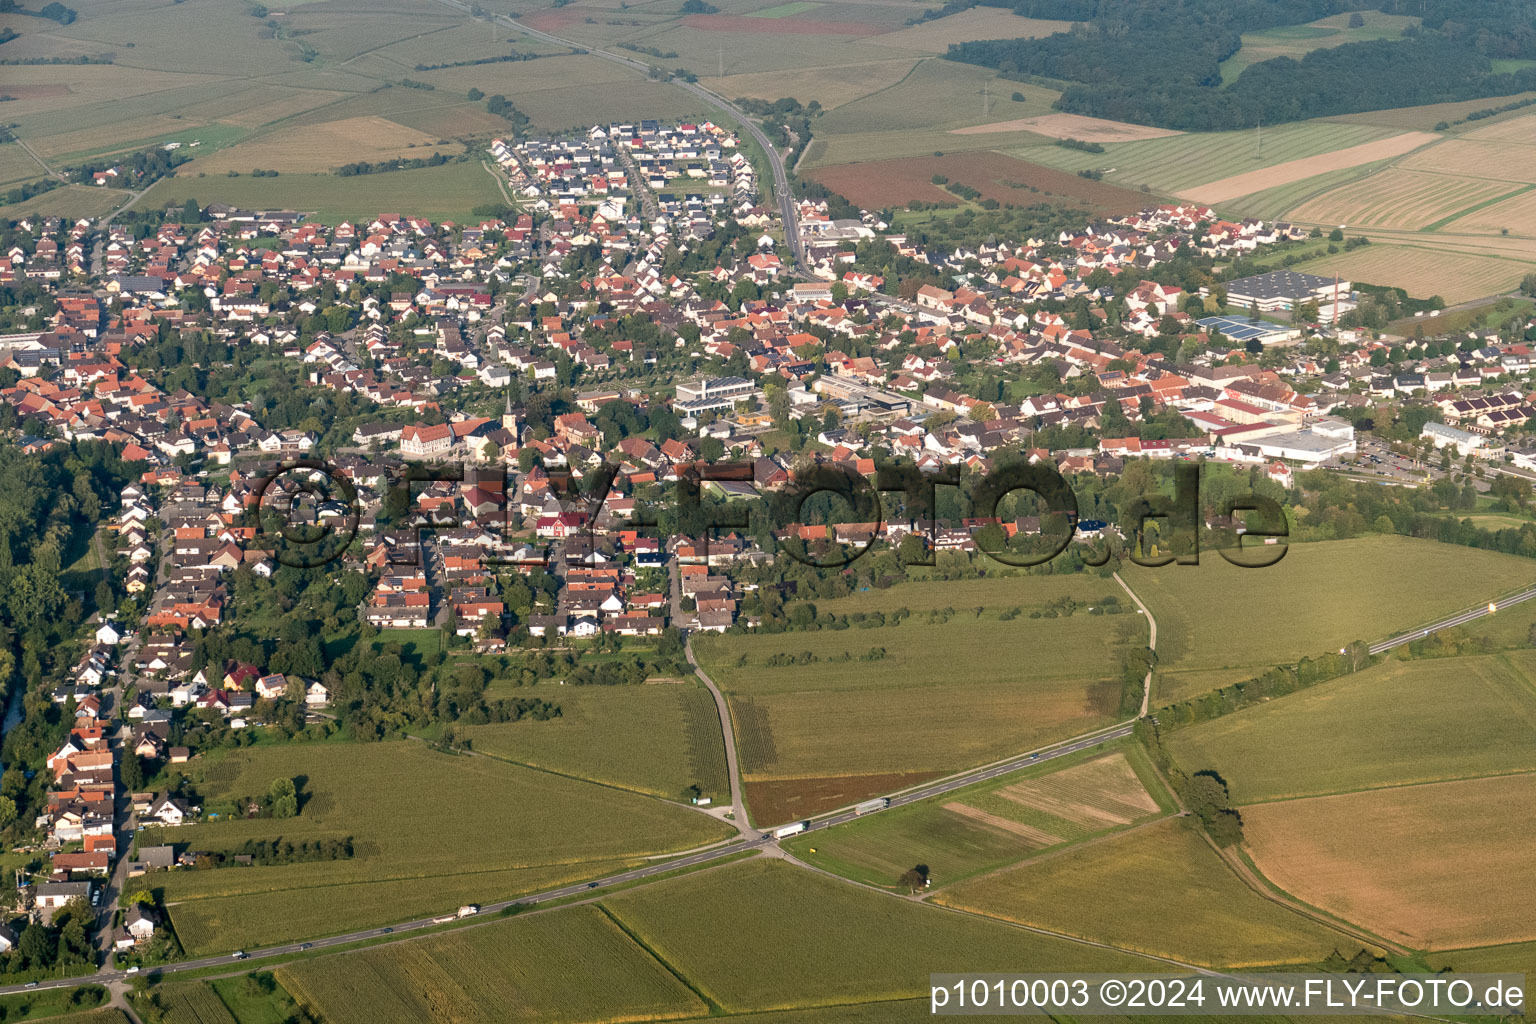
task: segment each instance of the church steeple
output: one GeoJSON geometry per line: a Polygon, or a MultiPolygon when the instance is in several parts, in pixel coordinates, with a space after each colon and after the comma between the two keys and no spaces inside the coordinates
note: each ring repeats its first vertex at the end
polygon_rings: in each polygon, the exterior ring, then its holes
{"type": "Polygon", "coordinates": [[[517,417],[513,409],[511,390],[509,387],[506,394],[504,410],[501,420],[502,427],[514,435],[514,438],[518,433],[517,417]]]}

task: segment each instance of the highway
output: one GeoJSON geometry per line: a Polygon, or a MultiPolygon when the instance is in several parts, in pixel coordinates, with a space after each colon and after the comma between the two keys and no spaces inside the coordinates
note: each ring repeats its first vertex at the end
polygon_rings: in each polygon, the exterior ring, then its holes
{"type": "Polygon", "coordinates": [[[1370,646],[1368,651],[1373,655],[1386,652],[1404,644],[1426,637],[1430,633],[1464,624],[1536,597],[1536,586],[1507,598],[1460,613],[1379,642],[1370,646]]]}
{"type": "MultiPolygon", "coordinates": [[[[796,271],[809,277],[810,268],[799,231],[794,200],[783,160],[760,127],[743,111],[724,97],[694,82],[673,78],[671,83],[698,97],[709,105],[727,113],[740,122],[764,152],[774,180],[774,198],[780,212],[786,243],[791,251],[796,271]]],[[[532,38],[585,53],[618,64],[647,75],[656,69],[646,62],[534,29],[508,16],[494,15],[494,20],[532,38]]],[[[438,0],[438,2],[467,14],[471,13],[471,4],[457,0],[438,0]]]]}

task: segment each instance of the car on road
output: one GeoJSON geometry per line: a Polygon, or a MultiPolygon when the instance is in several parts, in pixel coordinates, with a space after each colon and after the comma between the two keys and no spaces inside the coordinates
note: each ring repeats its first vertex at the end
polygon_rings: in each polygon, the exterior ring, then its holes
{"type": "Polygon", "coordinates": [[[599,886],[599,882],[590,882],[587,886],[588,889],[594,889],[599,886]]]}
{"type": "Polygon", "coordinates": [[[29,989],[38,987],[38,981],[32,981],[27,983],[26,983],[25,987],[29,989]]]}
{"type": "Polygon", "coordinates": [[[238,960],[243,960],[248,958],[248,954],[243,951],[236,951],[231,954],[232,958],[238,960]]]}
{"type": "Polygon", "coordinates": [[[139,973],[141,969],[139,966],[135,965],[126,969],[124,973],[127,975],[133,975],[139,973]]]}
{"type": "Polygon", "coordinates": [[[386,927],[380,930],[385,934],[390,934],[394,931],[393,927],[386,927]]]}
{"type": "Polygon", "coordinates": [[[773,838],[772,834],[766,832],[761,834],[760,839],[765,841],[770,840],[773,838]]]}

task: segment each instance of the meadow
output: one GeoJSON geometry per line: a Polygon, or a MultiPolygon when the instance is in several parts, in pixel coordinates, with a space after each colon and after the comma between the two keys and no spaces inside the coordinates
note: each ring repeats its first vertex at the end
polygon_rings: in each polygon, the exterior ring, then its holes
{"type": "Polygon", "coordinates": [[[1374,641],[1523,587],[1529,581],[1529,568],[1517,557],[1395,536],[1374,536],[1341,541],[1294,544],[1278,564],[1259,570],[1240,569],[1209,552],[1198,566],[1151,569],[1129,566],[1121,575],[1149,607],[1159,626],[1158,667],[1153,696],[1155,706],[1257,675],[1271,666],[1333,651],[1357,640],[1374,641]]]}
{"type": "Polygon", "coordinates": [[[950,45],[974,40],[1004,38],[1036,38],[1067,31],[1073,26],[1069,21],[1027,18],[1002,9],[990,7],[977,7],[876,37],[872,40],[880,45],[944,54],[950,45]]]}
{"type": "Polygon", "coordinates": [[[891,808],[827,830],[789,840],[785,846],[805,863],[869,884],[895,888],[901,875],[917,863],[928,864],[933,886],[947,886],[984,872],[995,870],[1054,847],[1127,826],[1169,809],[1158,802],[1167,799],[1139,745],[1121,744],[1045,763],[932,800],[891,808]]]}
{"type": "Polygon", "coordinates": [[[187,843],[198,849],[224,850],[247,839],[280,837],[290,840],[353,838],[356,857],[337,861],[171,873],[157,877],[182,942],[190,951],[203,952],[327,933],[439,911],[467,901],[484,902],[603,873],[637,857],[693,847],[726,836],[730,830],[704,815],[656,800],[483,757],[441,755],[412,740],[370,744],[324,744],[252,747],[199,766],[193,777],[205,801],[266,792],[274,777],[298,778],[305,801],[297,818],[232,820],[144,832],[141,841],[187,843]]]}
{"type": "Polygon", "coordinates": [[[771,859],[759,858],[645,887],[604,900],[603,905],[618,922],[710,1002],[729,1012],[804,1007],[907,998],[927,993],[929,972],[1014,970],[1024,963],[1037,970],[1123,971],[1150,969],[1147,961],[1133,955],[1086,946],[950,914],[834,881],[771,859]]]}
{"type": "Polygon", "coordinates": [[[729,785],[725,768],[724,745],[713,697],[701,685],[686,683],[620,687],[563,687],[546,694],[550,687],[517,690],[517,694],[543,697],[561,704],[561,717],[547,721],[525,721],[465,727],[464,733],[477,751],[549,771],[675,800],[691,785],[697,785],[705,796],[728,799],[729,785]]]}
{"type": "Polygon", "coordinates": [[[1298,60],[1311,50],[1365,41],[1401,38],[1404,29],[1419,24],[1419,18],[1368,10],[1359,12],[1363,25],[1350,27],[1351,13],[1338,14],[1303,25],[1283,26],[1263,31],[1243,34],[1239,51],[1221,63],[1222,84],[1231,84],[1249,65],[1285,56],[1298,60]]]}
{"type": "Polygon", "coordinates": [[[1341,935],[1259,896],[1236,877],[1187,820],[1173,818],[957,885],[932,897],[941,904],[1092,940],[1206,965],[1234,967],[1309,962],[1323,958],[1343,941],[1341,935]]]}
{"type": "Polygon", "coordinates": [[[1502,655],[1394,661],[1170,734],[1165,743],[1186,771],[1214,768],[1227,780],[1234,803],[1248,803],[1398,785],[1536,770],[1536,684],[1536,652],[1522,651],[1502,655]]]}
{"type": "Polygon", "coordinates": [[[520,1021],[658,1020],[703,1015],[706,1005],[597,907],[579,906],[522,920],[510,920],[346,954],[295,961],[278,968],[276,977],[296,1001],[331,1024],[374,1024],[378,1021],[452,1020],[461,1024],[520,1021]]]}
{"type": "Polygon", "coordinates": [[[1371,929],[1378,935],[1419,948],[1456,948],[1536,939],[1536,888],[1524,883],[1536,869],[1536,821],[1519,810],[1536,805],[1536,775],[1524,774],[1420,785],[1246,806],[1242,809],[1246,839],[1256,865],[1273,883],[1311,904],[1371,929]]]}

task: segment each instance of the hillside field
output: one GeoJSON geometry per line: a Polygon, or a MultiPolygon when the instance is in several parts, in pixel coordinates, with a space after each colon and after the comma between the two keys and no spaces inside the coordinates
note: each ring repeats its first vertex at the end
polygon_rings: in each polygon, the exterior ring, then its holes
{"type": "Polygon", "coordinates": [[[1323,958],[1344,940],[1339,934],[1260,897],[1242,884],[1187,820],[1177,819],[1158,823],[963,883],[933,897],[938,903],[1041,928],[1208,965],[1234,967],[1307,962],[1323,958]]]}
{"type": "Polygon", "coordinates": [[[1536,683],[1536,652],[1522,651],[1502,655],[1394,661],[1170,734],[1165,743],[1186,771],[1214,768],[1227,780],[1234,802],[1246,803],[1398,785],[1536,770],[1536,683]]]}

